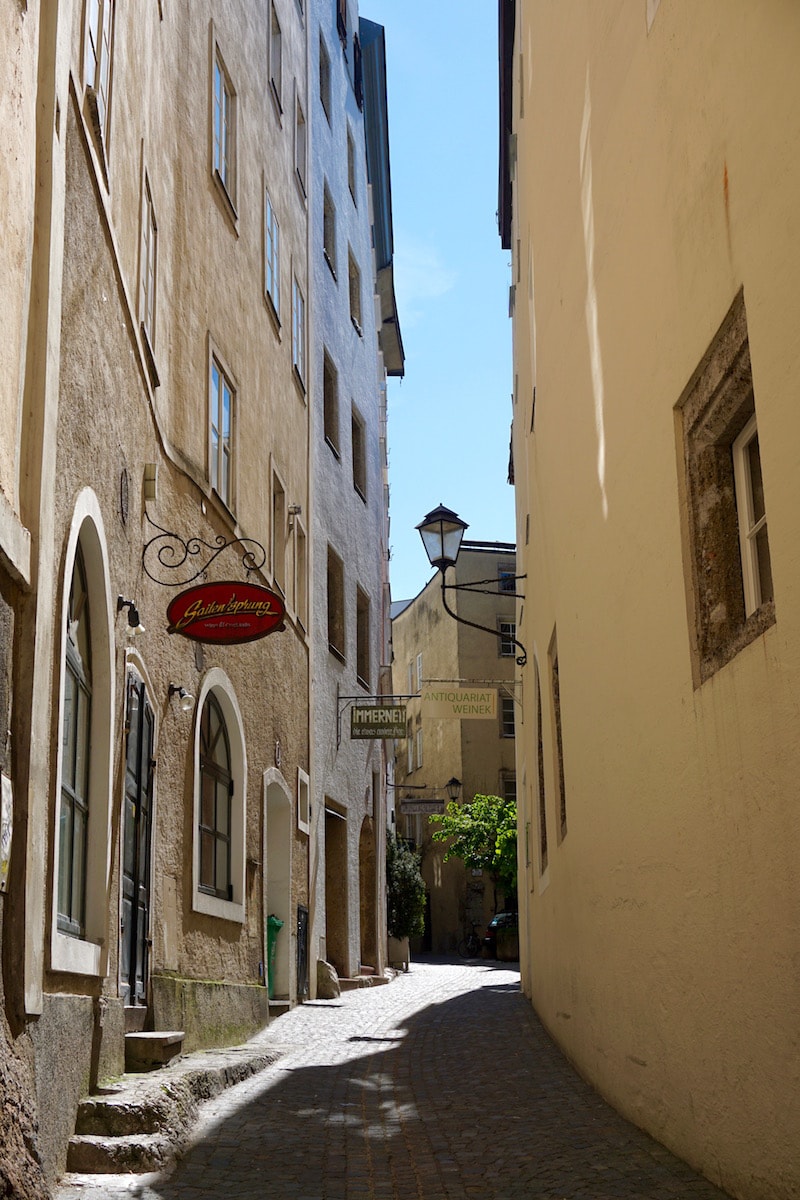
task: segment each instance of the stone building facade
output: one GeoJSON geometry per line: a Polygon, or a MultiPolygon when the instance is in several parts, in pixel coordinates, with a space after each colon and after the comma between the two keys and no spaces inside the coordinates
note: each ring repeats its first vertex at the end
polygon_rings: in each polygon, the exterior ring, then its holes
{"type": "Polygon", "coordinates": [[[517,738],[523,984],[547,1027],[583,1073],[628,1116],[742,1200],[786,1200],[800,1191],[800,1054],[797,1031],[798,910],[796,868],[800,848],[795,727],[800,656],[798,544],[797,271],[800,252],[794,230],[800,175],[791,147],[800,135],[799,14],[790,4],[704,4],[651,0],[549,5],[501,0],[500,236],[512,256],[514,363],[513,452],[520,570],[528,575],[518,621],[529,662],[522,672],[524,737],[517,738]]]}
{"type": "Polygon", "coordinates": [[[408,697],[406,737],[396,742],[394,791],[397,831],[422,852],[421,870],[429,898],[423,945],[437,954],[452,952],[474,923],[483,931],[504,898],[485,874],[467,870],[460,859],[444,862],[445,844],[430,837],[435,830],[426,811],[434,801],[442,812],[447,801],[445,786],[452,777],[461,781],[460,803],[468,803],[476,794],[516,797],[515,734],[519,706],[515,678],[516,648],[515,545],[464,540],[455,566],[447,570],[447,585],[473,585],[474,591],[448,591],[448,605],[462,618],[496,631],[497,637],[460,623],[446,613],[442,604],[441,577],[438,573],[413,600],[396,602],[392,625],[394,694],[408,697]],[[431,717],[424,713],[421,693],[424,688],[446,693],[456,688],[495,694],[492,718],[431,717]]]}
{"type": "MultiPolygon", "coordinates": [[[[315,209],[311,125],[319,106],[319,16],[302,0],[243,6],[230,0],[124,5],[108,0],[4,3],[0,17],[0,53],[5,79],[0,166],[0,260],[4,277],[0,460],[0,696],[4,834],[0,871],[0,1141],[0,1190],[34,1198],[63,1172],[79,1097],[125,1067],[126,1033],[141,1028],[183,1032],[183,1049],[241,1041],[313,988],[325,904],[317,904],[311,668],[316,589],[312,561],[315,387],[323,388],[313,322],[315,209]],[[241,605],[247,588],[265,588],[278,624],[266,637],[246,642],[240,618],[232,641],[186,637],[167,609],[185,589],[227,582],[241,605]]],[[[368,426],[366,545],[358,580],[374,608],[369,657],[373,687],[387,658],[384,398],[363,115],[352,109],[360,217],[353,234],[363,279],[362,359],[351,400],[368,426]]],[[[361,889],[371,894],[371,947],[382,964],[382,812],[385,766],[379,752],[357,803],[376,792],[370,853],[361,860],[361,889]]],[[[347,180],[347,141],[327,155],[331,175],[347,180]]],[[[360,957],[355,920],[345,966],[360,957]]]]}

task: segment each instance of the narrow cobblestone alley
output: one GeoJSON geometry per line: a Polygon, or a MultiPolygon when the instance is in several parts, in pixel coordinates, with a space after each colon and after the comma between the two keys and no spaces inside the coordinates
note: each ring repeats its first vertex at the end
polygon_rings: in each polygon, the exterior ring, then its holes
{"type": "Polygon", "coordinates": [[[548,1038],[519,989],[519,973],[501,964],[423,961],[388,986],[345,993],[339,1000],[311,1002],[276,1020],[264,1037],[285,1052],[275,1065],[206,1105],[190,1149],[167,1177],[73,1177],[58,1191],[58,1200],[119,1200],[133,1196],[146,1200],[253,1200],[267,1196],[282,1200],[432,1200],[474,1197],[483,1200],[650,1200],[722,1200],[722,1193],[613,1112],[576,1074],[548,1038]]]}

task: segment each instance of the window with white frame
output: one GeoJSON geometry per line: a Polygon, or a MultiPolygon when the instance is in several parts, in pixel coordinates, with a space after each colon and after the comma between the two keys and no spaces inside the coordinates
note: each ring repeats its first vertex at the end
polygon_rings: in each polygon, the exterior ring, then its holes
{"type": "Polygon", "coordinates": [[[498,567],[498,583],[499,591],[505,593],[514,593],[516,589],[515,567],[513,563],[501,563],[498,567]]]}
{"type": "Polygon", "coordinates": [[[305,834],[310,834],[311,809],[310,798],[310,780],[308,774],[302,769],[298,767],[297,802],[297,824],[299,831],[305,834]]]}
{"type": "Polygon", "coordinates": [[[282,32],[274,1],[270,6],[269,42],[268,52],[269,80],[272,93],[278,107],[278,111],[282,113],[282,32]]]}
{"type": "Polygon", "coordinates": [[[305,385],[306,352],[305,299],[297,278],[293,276],[292,299],[292,355],[293,365],[301,383],[305,385]]]}
{"type": "Polygon", "coordinates": [[[766,601],[773,599],[773,588],[758,432],[755,413],[732,444],[734,475],[746,615],[750,616],[766,601]]]}
{"type": "Polygon", "coordinates": [[[57,785],[54,799],[52,915],[50,951],[52,970],[92,976],[101,975],[102,944],[107,934],[107,886],[111,851],[112,767],[115,661],[110,610],[108,561],[99,502],[92,489],[84,488],[76,501],[66,552],[67,567],[63,582],[57,785]]]}
{"type": "Polygon", "coordinates": [[[84,46],[84,80],[94,128],[100,147],[104,149],[108,133],[108,118],[111,83],[111,59],[114,7],[114,0],[86,0],[86,20],[84,46]]]}
{"type": "Polygon", "coordinates": [[[295,164],[296,174],[304,195],[307,190],[306,182],[307,166],[307,130],[304,110],[299,94],[296,98],[295,111],[295,164]]]}
{"type": "Polygon", "coordinates": [[[416,658],[417,691],[422,688],[423,680],[423,655],[420,651],[416,658]]]}
{"type": "Polygon", "coordinates": [[[407,774],[411,774],[414,769],[414,744],[413,727],[410,720],[407,726],[407,774]]]}
{"type": "Polygon", "coordinates": [[[282,594],[286,596],[286,562],[287,540],[287,515],[285,490],[277,474],[273,470],[272,479],[272,568],[273,582],[282,594]]]}
{"type": "Polygon", "coordinates": [[[232,383],[216,356],[212,354],[210,370],[210,389],[209,480],[212,487],[230,509],[233,504],[233,431],[235,391],[232,383]]]}
{"type": "Polygon", "coordinates": [[[416,769],[418,770],[422,768],[423,762],[423,731],[420,727],[416,732],[416,769]]]}
{"type": "Polygon", "coordinates": [[[145,170],[143,177],[142,217],[142,231],[140,253],[140,297],[139,312],[141,327],[151,350],[155,350],[156,283],[158,230],[149,178],[145,170]]]}
{"type": "Polygon", "coordinates": [[[414,665],[414,660],[411,660],[408,664],[408,672],[407,676],[408,686],[408,694],[413,695],[416,690],[415,686],[414,665]]]}
{"type": "Polygon", "coordinates": [[[241,715],[236,698],[227,676],[218,668],[212,668],[203,681],[199,694],[194,749],[195,775],[194,802],[193,909],[208,915],[243,923],[245,914],[245,901],[246,756],[241,715]]]}
{"type": "Polygon", "coordinates": [[[499,638],[499,655],[505,657],[513,657],[515,653],[516,622],[508,620],[501,620],[498,622],[499,638]]]}
{"type": "Polygon", "coordinates": [[[274,310],[276,317],[280,318],[280,231],[275,209],[268,191],[265,191],[265,293],[274,310]]]}
{"type": "Polygon", "coordinates": [[[219,49],[215,47],[213,71],[213,167],[215,176],[222,185],[231,205],[235,204],[236,196],[235,176],[236,166],[235,143],[235,93],[219,49]]]}

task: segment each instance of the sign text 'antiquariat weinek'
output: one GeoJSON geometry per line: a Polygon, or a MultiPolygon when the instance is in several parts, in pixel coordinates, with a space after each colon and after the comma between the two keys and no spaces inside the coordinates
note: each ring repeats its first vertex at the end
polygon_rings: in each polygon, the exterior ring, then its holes
{"type": "Polygon", "coordinates": [[[282,627],[285,614],[285,603],[279,595],[260,585],[239,581],[222,581],[202,584],[188,589],[173,598],[167,609],[168,631],[201,642],[221,644],[239,644],[257,640],[282,627]]]}

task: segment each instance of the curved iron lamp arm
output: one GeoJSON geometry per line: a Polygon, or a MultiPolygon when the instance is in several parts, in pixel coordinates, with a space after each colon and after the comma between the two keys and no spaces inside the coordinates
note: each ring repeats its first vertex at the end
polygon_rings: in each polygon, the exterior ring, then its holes
{"type": "Polygon", "coordinates": [[[446,598],[446,589],[455,587],[455,585],[446,585],[444,572],[441,572],[442,588],[442,601],[446,612],[454,619],[459,622],[476,629],[511,642],[520,649],[521,653],[516,659],[517,666],[524,667],[527,662],[527,653],[524,647],[518,639],[507,634],[503,634],[498,630],[483,626],[459,616],[448,606],[446,598]]]}

